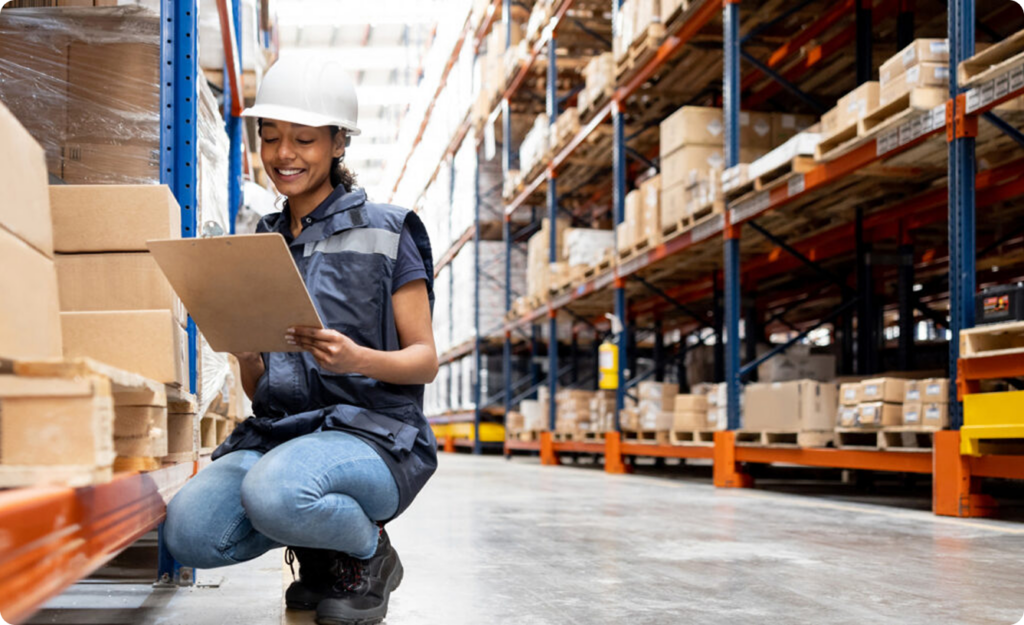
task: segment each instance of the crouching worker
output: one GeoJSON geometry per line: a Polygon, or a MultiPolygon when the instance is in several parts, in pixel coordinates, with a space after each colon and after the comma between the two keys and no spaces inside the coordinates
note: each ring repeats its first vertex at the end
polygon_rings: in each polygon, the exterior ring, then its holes
{"type": "Polygon", "coordinates": [[[383,526],[405,510],[436,469],[436,442],[422,412],[423,385],[434,380],[438,366],[431,324],[433,268],[429,241],[421,220],[409,210],[369,202],[342,163],[350,136],[358,135],[356,89],[336,64],[283,59],[268,70],[253,107],[243,114],[258,119],[262,161],[277,190],[287,198],[282,211],[263,217],[256,231],[282,234],[327,329],[292,328],[286,338],[299,352],[238,354],[245,391],[253,400],[253,413],[213,454],[214,461],[191,479],[169,504],[164,534],[171,554],[184,565],[206,569],[243,562],[285,545],[287,558],[298,559],[299,576],[286,592],[288,608],[317,610],[317,622],[326,625],[379,623],[386,616],[389,596],[402,581],[403,566],[383,526]]]}

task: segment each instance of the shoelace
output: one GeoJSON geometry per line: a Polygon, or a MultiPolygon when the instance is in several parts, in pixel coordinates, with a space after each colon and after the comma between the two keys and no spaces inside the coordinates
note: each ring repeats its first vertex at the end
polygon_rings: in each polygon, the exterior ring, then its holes
{"type": "Polygon", "coordinates": [[[335,589],[339,590],[350,591],[354,590],[361,582],[363,578],[364,563],[363,561],[348,555],[341,555],[338,561],[339,573],[339,578],[335,584],[335,589]]]}
{"type": "Polygon", "coordinates": [[[294,563],[296,559],[296,556],[292,548],[288,547],[285,552],[285,557],[284,555],[285,562],[290,568],[293,577],[293,581],[297,579],[296,573],[294,567],[294,563]]]}

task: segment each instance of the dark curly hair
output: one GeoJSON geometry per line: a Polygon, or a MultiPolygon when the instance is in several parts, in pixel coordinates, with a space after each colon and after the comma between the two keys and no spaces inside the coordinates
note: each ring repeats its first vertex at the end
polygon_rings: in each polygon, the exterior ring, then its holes
{"type": "MultiPolygon", "coordinates": [[[[343,164],[342,157],[334,157],[331,164],[330,179],[331,187],[343,186],[346,192],[350,192],[357,182],[356,175],[343,164]]],[[[331,139],[334,140],[341,129],[336,126],[331,126],[331,139]]],[[[257,119],[258,131],[260,135],[262,134],[263,122],[263,118],[257,119]]],[[[346,148],[348,143],[346,139],[346,148]]]]}

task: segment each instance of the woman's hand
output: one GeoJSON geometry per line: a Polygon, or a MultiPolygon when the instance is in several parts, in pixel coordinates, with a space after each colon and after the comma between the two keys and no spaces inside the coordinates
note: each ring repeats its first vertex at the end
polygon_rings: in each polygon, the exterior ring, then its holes
{"type": "Polygon", "coordinates": [[[311,353],[321,367],[326,370],[338,374],[359,373],[364,355],[365,349],[340,332],[329,329],[319,329],[308,327],[293,327],[288,330],[285,337],[287,342],[311,353]]]}

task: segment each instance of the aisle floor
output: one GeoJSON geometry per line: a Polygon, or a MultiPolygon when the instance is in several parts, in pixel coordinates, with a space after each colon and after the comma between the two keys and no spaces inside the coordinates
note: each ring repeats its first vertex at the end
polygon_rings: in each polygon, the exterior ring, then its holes
{"type": "MultiPolygon", "coordinates": [[[[407,570],[402,587],[392,598],[389,625],[668,623],[857,623],[1017,623],[1024,611],[1023,525],[1009,522],[937,518],[928,512],[759,491],[716,490],[706,483],[644,476],[610,476],[595,468],[546,468],[530,460],[444,455],[439,473],[406,515],[388,527],[407,570]]],[[[133,623],[159,625],[194,623],[311,623],[313,619],[281,611],[281,554],[279,550],[245,565],[200,573],[200,580],[224,576],[220,589],[153,591],[144,586],[118,585],[119,595],[94,583],[77,585],[35,618],[32,623],[133,623]],[[117,620],[100,617],[104,594],[120,609],[117,620]]]]}

